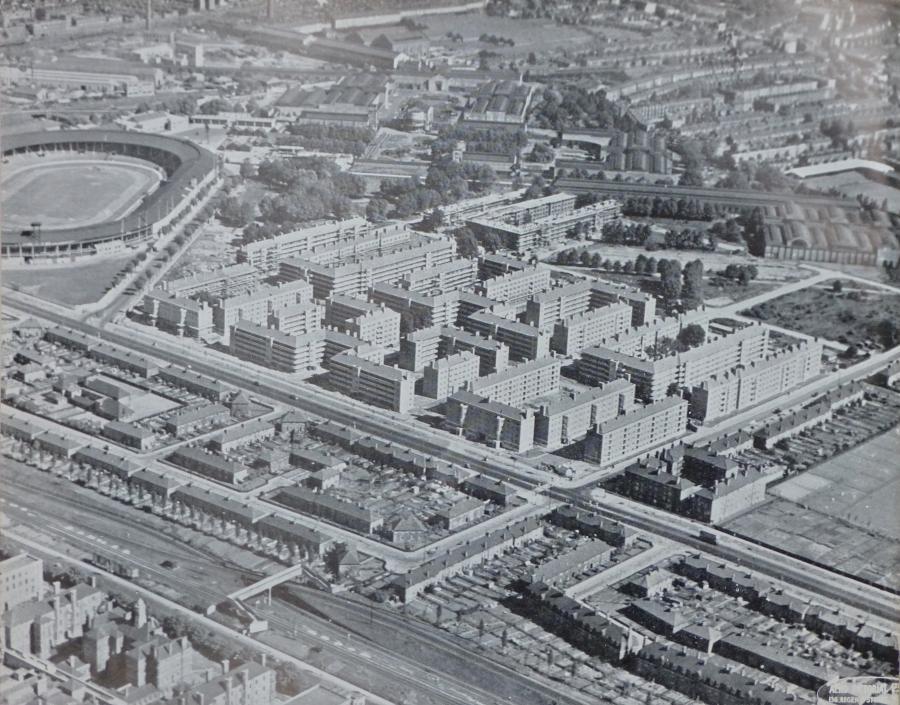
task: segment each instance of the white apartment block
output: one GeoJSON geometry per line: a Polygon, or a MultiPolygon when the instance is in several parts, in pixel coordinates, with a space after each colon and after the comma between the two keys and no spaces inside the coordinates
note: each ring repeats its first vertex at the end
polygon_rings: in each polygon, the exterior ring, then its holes
{"type": "Polygon", "coordinates": [[[523,269],[496,276],[479,282],[473,287],[476,293],[491,299],[513,306],[520,306],[524,304],[533,296],[550,288],[551,278],[551,269],[537,265],[523,269]]]}
{"type": "Polygon", "coordinates": [[[510,358],[514,360],[536,360],[550,356],[550,349],[551,335],[550,331],[541,329],[487,312],[481,311],[470,315],[466,320],[464,326],[467,331],[492,338],[508,346],[510,351],[510,358]]]}
{"type": "Polygon", "coordinates": [[[407,371],[381,364],[374,363],[346,352],[334,356],[330,361],[328,381],[339,392],[368,403],[402,413],[407,413],[415,404],[415,376],[407,371]]]}
{"type": "Polygon", "coordinates": [[[471,392],[479,396],[508,405],[519,407],[529,401],[538,397],[555,394],[559,391],[561,362],[551,357],[522,363],[493,374],[481,377],[471,385],[471,392]]]}
{"type": "Polygon", "coordinates": [[[480,360],[474,352],[459,352],[446,357],[439,358],[424,368],[423,383],[423,395],[435,399],[444,399],[460,389],[467,387],[479,378],[480,360]]]}
{"type": "Polygon", "coordinates": [[[673,442],[685,432],[687,420],[688,402],[680,397],[670,397],[643,407],[639,407],[627,413],[600,424],[594,433],[588,436],[585,446],[585,458],[602,466],[608,466],[640,455],[657,447],[673,442]]]}
{"type": "Polygon", "coordinates": [[[552,449],[568,445],[584,437],[599,424],[630,412],[636,406],[634,385],[622,378],[599,387],[588,390],[579,394],[569,393],[558,399],[542,403],[535,415],[535,444],[552,449]]]}
{"type": "Polygon", "coordinates": [[[691,389],[690,417],[702,420],[714,420],[773,398],[820,375],[823,346],[820,340],[802,342],[781,350],[763,360],[740,366],[733,371],[714,376],[691,389]]]}
{"type": "Polygon", "coordinates": [[[608,338],[631,330],[632,310],[627,303],[615,303],[574,315],[555,324],[551,341],[551,349],[567,357],[576,357],[586,348],[593,346],[608,338]]]}
{"type": "Polygon", "coordinates": [[[275,286],[264,286],[254,292],[218,299],[213,305],[213,320],[215,332],[221,336],[223,343],[228,345],[231,327],[240,320],[244,320],[262,325],[267,324],[270,313],[282,307],[307,301],[311,298],[312,287],[307,281],[295,280],[275,286]]]}

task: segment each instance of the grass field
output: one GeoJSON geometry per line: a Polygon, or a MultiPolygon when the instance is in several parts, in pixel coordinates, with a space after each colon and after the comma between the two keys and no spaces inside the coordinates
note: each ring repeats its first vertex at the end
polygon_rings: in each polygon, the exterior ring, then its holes
{"type": "Polygon", "coordinates": [[[887,585],[896,585],[900,575],[900,520],[896,512],[900,502],[900,468],[896,461],[900,448],[900,429],[896,428],[809,470],[771,490],[778,498],[728,524],[727,528],[747,536],[833,566],[843,571],[887,585]]]}
{"type": "Polygon", "coordinates": [[[858,344],[868,338],[879,344],[878,325],[882,320],[900,321],[900,295],[879,290],[865,291],[850,291],[834,295],[828,288],[813,287],[791,293],[752,307],[746,314],[768,323],[811,335],[853,344],[858,344]]]}
{"type": "Polygon", "coordinates": [[[120,218],[132,210],[144,194],[160,180],[154,169],[136,164],[67,159],[25,164],[19,168],[13,163],[2,183],[2,200],[3,226],[10,229],[27,228],[32,221],[40,221],[46,230],[86,226],[120,218]]]}
{"type": "Polygon", "coordinates": [[[70,306],[94,302],[101,298],[115,276],[135,254],[130,251],[128,254],[88,264],[74,265],[61,269],[38,269],[34,268],[4,269],[2,273],[3,285],[46,300],[70,306]]]}

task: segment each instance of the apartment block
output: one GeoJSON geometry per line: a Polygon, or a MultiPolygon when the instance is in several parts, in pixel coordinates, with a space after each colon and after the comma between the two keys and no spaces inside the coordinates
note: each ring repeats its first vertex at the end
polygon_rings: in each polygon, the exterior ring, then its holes
{"type": "Polygon", "coordinates": [[[476,261],[471,259],[456,259],[429,269],[413,271],[407,274],[400,283],[401,288],[420,293],[445,293],[451,291],[468,289],[476,282],[478,273],[478,265],[476,261]]]}
{"type": "Polygon", "coordinates": [[[400,357],[399,364],[401,368],[418,372],[439,358],[448,356],[461,352],[474,352],[480,360],[479,376],[483,376],[506,369],[509,365],[509,347],[496,340],[448,326],[433,326],[408,333],[400,342],[400,357]]]}
{"type": "Polygon", "coordinates": [[[400,341],[400,347],[399,366],[404,369],[416,372],[421,371],[441,356],[442,331],[444,327],[435,325],[408,332],[400,341]]]}
{"type": "Polygon", "coordinates": [[[291,304],[270,311],[267,322],[268,327],[290,335],[302,335],[322,329],[322,323],[325,313],[325,307],[310,301],[304,301],[299,303],[291,304]]]}
{"type": "Polygon", "coordinates": [[[206,341],[212,335],[214,326],[212,309],[207,302],[173,295],[162,289],[155,289],[143,296],[142,310],[147,322],[158,329],[175,335],[189,337],[206,341]]]}
{"type": "Polygon", "coordinates": [[[255,267],[247,263],[243,263],[168,281],[162,284],[162,288],[171,295],[178,297],[192,297],[202,293],[212,297],[226,297],[252,290],[259,281],[259,274],[255,267]]]}
{"type": "Polygon", "coordinates": [[[415,377],[408,371],[372,362],[348,353],[340,353],[331,359],[328,379],[331,385],[338,391],[371,404],[387,408],[405,414],[414,406],[415,386],[415,377]]]}
{"type": "Polygon", "coordinates": [[[518,407],[535,398],[558,393],[560,386],[560,361],[554,358],[543,358],[543,359],[517,364],[497,373],[478,378],[471,386],[472,393],[491,400],[518,407]]]}
{"type": "Polygon", "coordinates": [[[633,384],[622,378],[598,387],[579,394],[571,393],[550,402],[542,403],[535,415],[535,444],[552,449],[568,445],[584,437],[599,424],[630,412],[635,406],[635,389],[633,384]]]}
{"type": "Polygon", "coordinates": [[[365,218],[358,217],[345,220],[329,222],[315,226],[277,235],[271,238],[243,244],[238,251],[238,261],[266,271],[276,270],[281,261],[294,257],[298,257],[317,249],[331,246],[338,242],[359,237],[368,232],[369,226],[365,218]]]}
{"type": "Polygon", "coordinates": [[[467,199],[454,204],[449,204],[441,207],[445,223],[450,226],[462,224],[467,220],[490,211],[512,205],[521,200],[525,193],[525,189],[519,189],[512,191],[467,199]]]}
{"type": "Polygon", "coordinates": [[[384,283],[379,283],[372,286],[369,292],[370,299],[408,317],[412,322],[414,331],[422,327],[437,326],[450,326],[455,324],[459,309],[460,291],[451,291],[446,293],[431,295],[406,290],[384,283]]]}
{"type": "Polygon", "coordinates": [[[607,338],[627,332],[631,328],[632,310],[627,303],[614,303],[574,315],[555,324],[550,345],[553,350],[567,357],[577,357],[584,349],[595,345],[607,338]]]}
{"type": "Polygon", "coordinates": [[[34,600],[39,600],[43,593],[43,563],[41,559],[22,553],[0,561],[0,608],[5,612],[21,604],[34,600]]]}
{"type": "Polygon", "coordinates": [[[267,324],[269,314],[282,307],[311,300],[312,286],[304,280],[294,280],[275,286],[264,286],[252,292],[216,300],[212,307],[215,332],[221,336],[223,344],[227,345],[230,340],[230,332],[233,325],[241,320],[263,325],[267,324]]]}
{"type": "Polygon", "coordinates": [[[247,321],[239,321],[231,328],[230,345],[230,352],[237,357],[273,369],[290,373],[298,373],[321,366],[325,353],[325,340],[324,331],[317,330],[301,335],[292,335],[247,321]]]}
{"type": "Polygon", "coordinates": [[[524,270],[528,268],[529,264],[522,260],[502,254],[493,253],[489,253],[480,257],[478,261],[478,277],[481,279],[488,279],[510,273],[524,270]]]}
{"type": "Polygon", "coordinates": [[[479,375],[482,376],[505,370],[509,365],[509,347],[499,341],[450,327],[442,327],[440,331],[440,356],[445,356],[460,352],[470,351],[476,354],[480,361],[479,375]]]}
{"type": "Polygon", "coordinates": [[[452,260],[455,253],[455,242],[448,239],[418,238],[397,247],[381,250],[379,254],[359,255],[329,264],[319,264],[308,258],[293,258],[282,261],[279,268],[280,277],[285,280],[305,279],[312,284],[316,298],[325,299],[334,294],[364,296],[373,285],[380,283],[396,282],[411,272],[435,267],[452,260]]]}
{"type": "Polygon", "coordinates": [[[494,339],[509,346],[511,360],[535,360],[547,357],[550,353],[551,332],[544,330],[490,313],[482,311],[471,315],[463,325],[468,332],[480,334],[494,339]]]}
{"type": "Polygon", "coordinates": [[[588,436],[585,446],[585,458],[604,466],[614,464],[628,458],[637,456],[653,448],[676,440],[686,430],[688,402],[678,397],[669,397],[664,400],[634,409],[618,417],[599,424],[595,432],[588,436]]]}
{"type": "Polygon", "coordinates": [[[423,385],[423,394],[428,397],[436,399],[443,399],[458,390],[470,384],[479,377],[480,360],[474,352],[459,352],[448,356],[439,358],[424,368],[423,385]]]}
{"type": "Polygon", "coordinates": [[[631,327],[639,327],[651,323],[655,317],[655,299],[649,295],[626,287],[586,280],[554,288],[534,296],[526,305],[525,322],[538,327],[545,327],[596,308],[621,302],[627,303],[632,310],[631,327]]]}
{"type": "Polygon", "coordinates": [[[612,199],[575,209],[575,195],[562,193],[520,202],[494,212],[468,219],[467,224],[478,233],[484,234],[490,232],[499,236],[507,248],[520,252],[524,252],[562,241],[567,237],[578,235],[590,236],[601,233],[604,225],[620,217],[621,211],[618,202],[612,199]]]}
{"type": "Polygon", "coordinates": [[[578,363],[578,370],[581,378],[592,383],[609,381],[621,377],[629,379],[636,385],[638,397],[644,401],[653,402],[662,400],[674,390],[698,385],[712,377],[765,358],[768,351],[768,327],[756,324],[738,328],[728,334],[710,339],[704,343],[681,353],[660,345],[656,350],[648,348],[630,353],[618,352],[604,345],[585,349],[578,363]]]}
{"type": "Polygon", "coordinates": [[[523,305],[533,296],[550,288],[551,280],[551,269],[540,265],[534,265],[526,268],[495,276],[478,282],[474,288],[475,293],[505,304],[517,307],[523,305]]]}
{"type": "Polygon", "coordinates": [[[779,351],[763,360],[737,367],[733,371],[714,376],[692,388],[690,398],[690,417],[701,420],[716,419],[772,398],[815,377],[820,373],[823,348],[821,341],[804,341],[779,351]]]}
{"type": "Polygon", "coordinates": [[[460,433],[470,440],[498,448],[502,448],[516,452],[525,452],[533,447],[534,431],[534,417],[533,410],[491,400],[483,395],[462,390],[450,395],[445,405],[446,421],[460,433]]]}
{"type": "Polygon", "coordinates": [[[399,345],[401,317],[399,313],[386,307],[384,303],[378,304],[347,296],[334,295],[326,301],[326,323],[369,343],[387,348],[392,348],[399,345]]]}

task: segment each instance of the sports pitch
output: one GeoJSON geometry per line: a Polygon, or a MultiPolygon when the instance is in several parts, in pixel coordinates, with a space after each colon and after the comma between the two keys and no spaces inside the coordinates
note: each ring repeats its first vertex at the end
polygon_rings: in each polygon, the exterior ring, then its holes
{"type": "Polygon", "coordinates": [[[96,160],[49,160],[17,166],[13,161],[2,182],[2,199],[3,227],[7,229],[27,229],[33,221],[41,222],[43,229],[49,230],[89,226],[123,217],[133,210],[144,196],[159,184],[160,176],[153,168],[134,163],[96,160]]]}

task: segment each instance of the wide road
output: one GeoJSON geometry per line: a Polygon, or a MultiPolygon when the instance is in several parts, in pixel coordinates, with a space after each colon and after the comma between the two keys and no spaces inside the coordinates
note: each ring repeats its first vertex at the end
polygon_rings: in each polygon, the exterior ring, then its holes
{"type": "MultiPolygon", "coordinates": [[[[56,313],[43,311],[40,307],[9,296],[7,305],[108,340],[146,354],[184,365],[192,365],[195,370],[214,376],[234,385],[335,420],[448,460],[454,461],[528,489],[544,484],[538,479],[533,480],[523,473],[536,474],[533,469],[486,450],[419,426],[403,426],[404,417],[388,412],[377,412],[368,406],[303,383],[291,384],[263,372],[254,373],[255,383],[249,380],[246,368],[241,372],[224,367],[224,358],[212,363],[211,358],[199,354],[187,355],[188,345],[174,351],[170,346],[153,346],[142,342],[134,335],[105,331],[56,313]]],[[[795,582],[803,587],[820,591],[828,596],[871,611],[899,623],[900,611],[895,605],[897,600],[883,591],[832,573],[811,582],[809,577],[812,566],[788,555],[775,553],[777,558],[761,558],[761,547],[747,542],[729,548],[729,555],[717,554],[777,578],[795,582]],[[886,598],[895,604],[885,604],[886,598]]],[[[684,521],[672,514],[648,522],[646,506],[624,499],[608,509],[613,517],[655,533],[696,546],[698,542],[693,531],[672,530],[684,521]]],[[[869,374],[897,354],[895,350],[875,356],[841,372],[843,378],[869,374]]],[[[556,490],[549,493],[552,497],[570,501],[579,496],[574,490],[556,490]]],[[[795,393],[810,393],[809,388],[803,387],[795,393]]]]}

